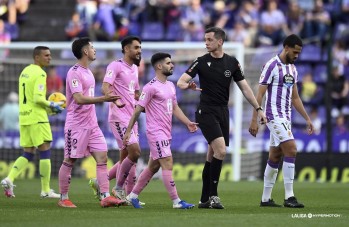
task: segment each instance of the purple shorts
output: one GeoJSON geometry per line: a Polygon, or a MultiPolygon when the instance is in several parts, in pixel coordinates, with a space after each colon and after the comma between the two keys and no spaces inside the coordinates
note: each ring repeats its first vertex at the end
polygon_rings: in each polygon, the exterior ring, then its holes
{"type": "Polygon", "coordinates": [[[89,156],[94,152],[107,152],[107,144],[104,135],[99,127],[88,129],[65,129],[65,139],[64,158],[81,158],[89,156]]]}
{"type": "MultiPolygon", "coordinates": [[[[120,149],[125,149],[125,147],[123,144],[123,142],[124,134],[127,128],[128,124],[128,122],[109,122],[109,125],[114,136],[120,149]]],[[[131,135],[129,141],[127,145],[136,144],[134,143],[139,143],[138,126],[136,122],[131,132],[131,135]]]]}

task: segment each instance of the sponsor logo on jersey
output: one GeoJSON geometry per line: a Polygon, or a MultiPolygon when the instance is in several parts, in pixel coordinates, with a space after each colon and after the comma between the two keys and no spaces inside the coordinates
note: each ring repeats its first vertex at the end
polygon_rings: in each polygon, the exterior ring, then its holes
{"type": "Polygon", "coordinates": [[[284,75],[283,80],[284,85],[288,87],[294,86],[293,85],[295,82],[295,80],[293,76],[289,74],[285,74],[287,75],[284,75]]]}

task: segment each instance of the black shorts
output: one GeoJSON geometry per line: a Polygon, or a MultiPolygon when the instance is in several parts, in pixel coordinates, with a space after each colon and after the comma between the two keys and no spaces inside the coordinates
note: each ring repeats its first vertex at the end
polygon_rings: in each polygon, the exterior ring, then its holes
{"type": "Polygon", "coordinates": [[[216,138],[223,137],[225,141],[225,145],[229,147],[229,111],[227,106],[213,106],[199,105],[195,114],[196,118],[196,122],[200,124],[197,126],[199,126],[205,138],[209,144],[216,138]]]}

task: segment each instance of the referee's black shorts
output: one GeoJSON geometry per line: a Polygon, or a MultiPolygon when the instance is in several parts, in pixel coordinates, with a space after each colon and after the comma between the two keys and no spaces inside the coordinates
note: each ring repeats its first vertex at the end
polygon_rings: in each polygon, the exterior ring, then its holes
{"type": "Polygon", "coordinates": [[[197,126],[199,126],[204,136],[209,144],[216,138],[223,137],[225,141],[225,145],[229,147],[229,111],[227,106],[209,106],[200,104],[195,113],[196,118],[196,122],[200,124],[197,126]]]}

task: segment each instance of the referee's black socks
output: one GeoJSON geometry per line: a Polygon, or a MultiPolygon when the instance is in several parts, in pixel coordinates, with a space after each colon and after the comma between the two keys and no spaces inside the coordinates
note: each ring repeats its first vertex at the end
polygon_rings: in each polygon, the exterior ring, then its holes
{"type": "Polygon", "coordinates": [[[200,201],[203,203],[207,202],[209,200],[210,190],[210,171],[211,163],[207,161],[206,161],[203,169],[202,176],[202,184],[203,182],[202,188],[202,192],[200,201]]]}
{"type": "Polygon", "coordinates": [[[210,167],[210,196],[218,196],[218,192],[217,191],[220,175],[222,167],[223,160],[215,159],[217,158],[213,157],[210,167]]]}

